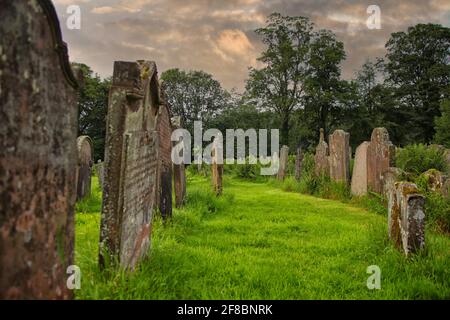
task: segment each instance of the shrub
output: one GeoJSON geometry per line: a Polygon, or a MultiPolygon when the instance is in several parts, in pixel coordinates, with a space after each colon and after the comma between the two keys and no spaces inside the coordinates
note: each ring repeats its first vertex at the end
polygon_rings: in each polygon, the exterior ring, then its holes
{"type": "Polygon", "coordinates": [[[407,173],[411,174],[413,179],[430,169],[435,169],[443,172],[447,172],[447,165],[445,157],[445,150],[441,148],[433,146],[427,146],[423,144],[416,144],[414,145],[410,145],[398,151],[396,157],[396,166],[407,173]]]}

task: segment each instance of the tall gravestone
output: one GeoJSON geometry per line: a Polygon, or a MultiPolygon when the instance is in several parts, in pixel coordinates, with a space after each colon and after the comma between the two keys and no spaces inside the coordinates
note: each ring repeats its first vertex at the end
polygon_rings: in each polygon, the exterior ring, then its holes
{"type": "MultiPolygon", "coordinates": [[[[175,197],[175,204],[178,209],[185,203],[186,193],[186,181],[185,164],[183,163],[181,164],[173,164],[173,177],[175,197]]],[[[176,130],[181,128],[182,126],[180,117],[172,118],[172,130],[176,130]]],[[[177,142],[173,142],[174,146],[177,142]]]]}
{"type": "Polygon", "coordinates": [[[221,163],[221,156],[219,155],[223,155],[223,148],[221,144],[217,142],[216,138],[213,143],[212,152],[212,163],[211,167],[212,171],[212,176],[211,174],[212,179],[213,189],[216,195],[219,196],[222,194],[223,190],[222,180],[223,178],[223,163],[221,163]]]}
{"type": "Polygon", "coordinates": [[[329,151],[328,144],[325,142],[324,137],[324,130],[320,128],[320,138],[319,143],[316,148],[315,159],[315,174],[319,176],[322,175],[329,175],[329,151]]]}
{"type": "Polygon", "coordinates": [[[388,222],[389,238],[397,247],[401,247],[406,256],[417,252],[425,247],[425,212],[424,210],[425,198],[420,194],[416,185],[408,182],[396,182],[394,186],[390,191],[388,209],[388,222]]]}
{"type": "Polygon", "coordinates": [[[342,130],[335,130],[332,135],[329,136],[329,156],[330,176],[332,180],[339,182],[343,182],[347,184],[350,178],[350,145],[349,147],[350,134],[342,130]]]}
{"type": "Polygon", "coordinates": [[[80,200],[89,195],[91,191],[91,180],[93,164],[92,153],[93,149],[92,144],[92,140],[87,136],[81,136],[77,138],[78,163],[77,170],[77,200],[80,200]]]}
{"type": "Polygon", "coordinates": [[[166,220],[172,216],[172,163],[171,156],[172,146],[171,135],[172,131],[170,111],[166,104],[162,104],[159,109],[156,128],[158,132],[159,140],[158,174],[158,193],[157,197],[159,210],[163,219],[166,220]]]}
{"type": "Polygon", "coordinates": [[[388,131],[384,128],[375,128],[372,133],[371,140],[367,150],[367,177],[368,189],[381,194],[383,191],[383,183],[382,179],[384,172],[393,166],[395,154],[395,148],[389,139],[388,131]]]}
{"type": "Polygon", "coordinates": [[[155,129],[156,125],[156,118],[159,108],[159,92],[156,66],[154,62],[144,61],[135,62],[115,62],[112,84],[110,91],[107,121],[107,129],[105,145],[104,179],[99,254],[100,262],[103,266],[109,257],[113,261],[118,261],[122,267],[133,270],[141,257],[145,256],[149,248],[152,222],[153,211],[156,205],[158,154],[158,133],[155,129]]]}
{"type": "Polygon", "coordinates": [[[95,170],[97,175],[99,187],[103,190],[104,178],[104,162],[103,162],[100,160],[99,159],[97,163],[95,166],[95,170]]]}
{"type": "Polygon", "coordinates": [[[51,1],[38,0],[22,1],[0,1],[0,199],[0,299],[67,299],[73,296],[67,285],[67,267],[73,264],[74,236],[74,207],[76,198],[77,132],[77,82],[72,72],[68,59],[66,46],[62,39],[58,18],[51,1]]]}
{"type": "Polygon", "coordinates": [[[367,194],[367,150],[370,143],[366,141],[359,145],[356,150],[353,169],[351,185],[351,193],[356,196],[362,196],[367,194]]]}
{"type": "Polygon", "coordinates": [[[301,147],[298,147],[297,150],[295,164],[295,177],[298,182],[301,179],[302,167],[304,156],[303,152],[301,147]]]}
{"type": "Polygon", "coordinates": [[[282,181],[285,179],[286,175],[289,157],[289,147],[284,145],[281,149],[280,152],[279,167],[277,175],[277,179],[282,181]]]}

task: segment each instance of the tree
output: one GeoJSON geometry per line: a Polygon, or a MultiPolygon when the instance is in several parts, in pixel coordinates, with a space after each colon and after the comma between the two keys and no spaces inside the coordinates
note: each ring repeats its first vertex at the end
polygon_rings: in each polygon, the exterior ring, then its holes
{"type": "Polygon", "coordinates": [[[194,120],[203,120],[205,128],[209,124],[214,117],[221,113],[228,103],[230,98],[230,94],[220,86],[222,85],[210,75],[202,71],[191,71],[187,72],[179,69],[171,69],[164,72],[161,76],[162,84],[161,88],[167,102],[171,109],[173,114],[181,117],[184,126],[192,133],[194,120]]]}
{"type": "Polygon", "coordinates": [[[332,127],[337,126],[341,120],[343,105],[345,95],[348,91],[347,83],[341,80],[341,70],[340,65],[346,56],[342,42],[336,40],[335,34],[328,30],[321,30],[313,34],[311,41],[307,67],[306,87],[305,112],[312,131],[316,133],[317,138],[321,127],[328,134],[332,127]]]}
{"type": "Polygon", "coordinates": [[[450,99],[445,99],[441,104],[441,117],[437,117],[435,121],[435,128],[436,132],[435,137],[435,142],[443,145],[447,148],[450,148],[450,99]]]}
{"type": "Polygon", "coordinates": [[[84,64],[74,63],[82,71],[84,84],[80,87],[78,104],[79,108],[79,135],[87,135],[92,139],[94,148],[93,155],[94,160],[104,159],[106,127],[106,118],[108,106],[108,97],[111,84],[111,78],[102,79],[92,71],[90,67],[84,64]]]}
{"type": "Polygon", "coordinates": [[[449,62],[450,40],[450,29],[436,24],[419,24],[413,27],[408,28],[407,32],[401,32],[393,33],[386,45],[387,52],[386,57],[387,61],[385,66],[387,75],[386,84],[394,88],[396,98],[404,111],[408,113],[408,121],[401,124],[409,127],[405,142],[422,142],[429,143],[433,138],[435,131],[433,126],[435,117],[440,117],[440,103],[446,96],[443,90],[450,85],[450,66],[449,62]]]}
{"type": "Polygon", "coordinates": [[[307,74],[307,64],[310,42],[312,35],[313,25],[308,18],[282,16],[278,12],[269,16],[266,27],[257,29],[256,33],[262,36],[262,41],[267,47],[259,59],[265,66],[260,69],[251,68],[246,87],[246,96],[260,109],[274,111],[280,117],[281,127],[281,144],[289,144],[289,133],[291,116],[296,109],[300,108],[307,74]]]}

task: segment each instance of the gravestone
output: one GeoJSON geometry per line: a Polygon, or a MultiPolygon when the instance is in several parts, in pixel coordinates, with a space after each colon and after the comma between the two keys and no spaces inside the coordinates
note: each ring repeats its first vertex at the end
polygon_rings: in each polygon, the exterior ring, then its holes
{"type": "Polygon", "coordinates": [[[112,83],[109,98],[105,147],[103,202],[101,220],[99,260],[102,267],[110,256],[112,262],[117,261],[123,267],[127,269],[133,269],[141,258],[146,255],[150,245],[153,211],[156,205],[158,154],[158,133],[155,129],[156,125],[156,117],[159,107],[159,91],[156,66],[154,62],[144,61],[135,62],[115,62],[112,83]]]}
{"type": "Polygon", "coordinates": [[[329,156],[330,176],[332,180],[339,182],[343,182],[347,184],[350,178],[350,148],[349,144],[350,134],[342,130],[335,130],[332,135],[329,136],[329,156]]]}
{"type": "Polygon", "coordinates": [[[388,219],[389,233],[389,237],[397,247],[401,247],[406,256],[417,252],[425,247],[425,211],[424,213],[425,198],[419,193],[416,184],[405,182],[397,182],[389,197],[388,219]]]}
{"type": "Polygon", "coordinates": [[[370,142],[364,142],[358,146],[355,153],[355,157],[351,185],[351,193],[356,196],[362,196],[367,194],[367,150],[370,142]]]}
{"type": "Polygon", "coordinates": [[[166,104],[162,104],[159,109],[156,123],[156,129],[158,132],[159,141],[158,174],[158,193],[157,197],[159,210],[163,219],[166,220],[172,216],[172,162],[171,158],[172,144],[171,138],[172,130],[170,116],[170,111],[166,104]]]}
{"type": "Polygon", "coordinates": [[[95,164],[95,169],[98,179],[98,183],[100,188],[103,190],[104,178],[104,162],[103,162],[100,160],[99,159],[96,165],[95,164]]]}
{"type": "Polygon", "coordinates": [[[91,191],[91,180],[93,163],[92,156],[92,151],[93,149],[92,144],[92,140],[87,136],[81,136],[77,138],[78,163],[77,170],[77,200],[80,200],[89,195],[91,191]]]}
{"type": "Polygon", "coordinates": [[[319,176],[324,175],[328,176],[329,174],[329,158],[328,160],[329,153],[328,144],[325,142],[324,137],[324,130],[320,128],[320,138],[319,143],[316,148],[315,159],[315,174],[319,176]]]}
{"type": "Polygon", "coordinates": [[[70,299],[73,293],[67,288],[67,268],[73,264],[74,236],[74,207],[76,199],[77,133],[78,110],[77,105],[77,81],[74,76],[67,55],[67,48],[62,39],[59,22],[51,1],[2,1],[0,3],[0,204],[0,299],[70,299]]]}
{"type": "Polygon", "coordinates": [[[300,146],[297,150],[295,164],[295,177],[298,182],[301,179],[302,167],[304,156],[304,155],[300,146]]]}
{"type": "MultiPolygon", "coordinates": [[[[185,164],[173,164],[174,189],[175,193],[175,204],[178,209],[185,203],[186,193],[186,181],[185,164]]],[[[176,117],[172,119],[172,130],[176,130],[181,128],[181,117],[176,117]]],[[[173,142],[173,147],[176,143],[178,142],[173,142]]]]}
{"type": "Polygon", "coordinates": [[[223,155],[223,148],[220,143],[217,142],[216,138],[213,143],[212,150],[212,163],[211,167],[212,171],[212,181],[214,193],[218,196],[222,195],[223,189],[222,181],[223,177],[223,163],[221,163],[220,159],[220,155],[223,155]]]}
{"type": "Polygon", "coordinates": [[[375,128],[372,133],[371,140],[367,150],[367,177],[368,189],[381,194],[383,191],[383,184],[382,177],[385,171],[387,171],[393,165],[395,154],[395,148],[389,139],[388,131],[384,128],[375,128]]]}
{"type": "Polygon", "coordinates": [[[288,164],[289,156],[289,147],[284,145],[281,149],[280,152],[279,169],[277,175],[277,179],[282,181],[285,179],[286,175],[287,168],[288,164]]]}
{"type": "Polygon", "coordinates": [[[383,183],[383,195],[388,199],[391,192],[391,191],[395,189],[395,183],[400,181],[399,180],[401,179],[402,171],[401,169],[394,167],[390,167],[389,169],[384,172],[382,177],[383,183]]]}

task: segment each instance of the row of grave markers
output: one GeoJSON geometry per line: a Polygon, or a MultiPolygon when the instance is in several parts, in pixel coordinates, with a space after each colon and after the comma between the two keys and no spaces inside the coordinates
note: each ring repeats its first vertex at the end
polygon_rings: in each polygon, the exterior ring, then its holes
{"type": "MultiPolygon", "coordinates": [[[[350,146],[350,134],[342,130],[336,130],[329,137],[329,144],[325,141],[324,130],[320,129],[320,135],[314,158],[315,162],[315,174],[329,176],[331,180],[347,184],[351,186],[351,193],[355,196],[363,196],[371,192],[383,194],[388,201],[388,230],[389,238],[407,255],[417,252],[425,247],[425,198],[419,191],[416,185],[412,183],[399,181],[401,171],[394,167],[395,147],[390,140],[388,131],[384,128],[375,128],[372,133],[370,141],[363,142],[356,150],[353,170],[350,182],[350,164],[352,153],[350,146]]],[[[289,148],[284,145],[280,151],[279,170],[277,176],[278,180],[283,180],[286,176],[289,148]]],[[[431,177],[430,181],[434,181],[435,189],[440,189],[445,194],[450,180],[435,172],[428,172],[431,177]]],[[[295,176],[298,181],[301,175],[303,156],[302,150],[298,148],[295,163],[295,176]]]]}
{"type": "MultiPolygon", "coordinates": [[[[67,285],[69,267],[74,263],[74,203],[90,193],[93,164],[91,139],[87,136],[77,137],[78,125],[77,93],[82,77],[80,72],[74,73],[67,56],[67,47],[62,38],[59,22],[52,2],[48,0],[7,1],[2,4],[2,15],[5,19],[0,22],[1,43],[15,43],[15,46],[1,46],[0,71],[0,187],[0,299],[70,299],[74,295],[67,285]]],[[[112,261],[132,270],[149,249],[153,212],[157,207],[164,219],[170,218],[172,211],[172,174],[174,178],[176,206],[183,205],[186,192],[184,165],[171,167],[171,132],[181,124],[172,125],[170,110],[160,93],[156,66],[153,61],[115,62],[108,108],[105,162],[94,165],[103,191],[100,238],[99,263],[112,261]]]]}

